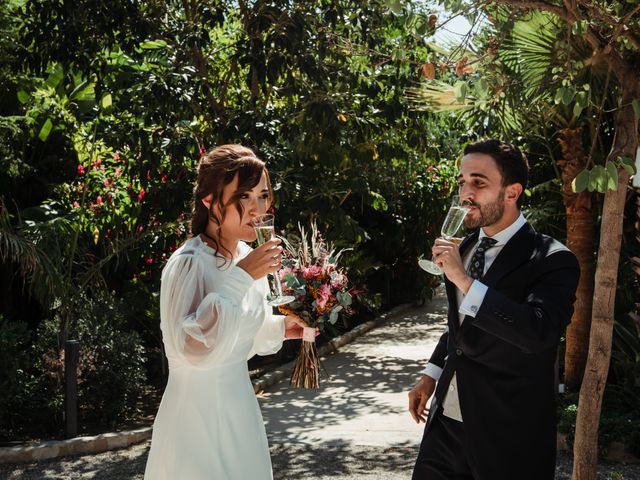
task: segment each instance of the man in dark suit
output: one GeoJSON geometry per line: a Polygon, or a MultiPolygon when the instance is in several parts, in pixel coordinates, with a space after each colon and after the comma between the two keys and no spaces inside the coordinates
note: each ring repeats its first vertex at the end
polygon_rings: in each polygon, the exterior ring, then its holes
{"type": "Polygon", "coordinates": [[[413,480],[550,480],[554,479],[556,455],[555,362],[561,334],[571,318],[580,269],[575,256],[559,242],[534,230],[520,212],[523,194],[528,178],[527,160],[516,147],[496,140],[486,140],[465,147],[458,177],[460,200],[469,207],[464,226],[476,230],[459,245],[437,238],[432,251],[435,263],[443,268],[449,306],[447,330],[442,336],[418,382],[409,394],[409,410],[415,421],[427,423],[413,475],[413,480]],[[425,404],[436,390],[429,411],[425,404]]]}

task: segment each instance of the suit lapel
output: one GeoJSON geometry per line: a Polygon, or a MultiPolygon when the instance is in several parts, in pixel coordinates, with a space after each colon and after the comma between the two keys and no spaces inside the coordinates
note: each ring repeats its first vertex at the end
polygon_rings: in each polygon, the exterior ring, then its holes
{"type": "MultiPolygon", "coordinates": [[[[513,236],[505,245],[493,262],[482,279],[482,283],[489,287],[495,287],[501,278],[519,267],[531,257],[534,248],[535,230],[527,223],[519,230],[513,236]]],[[[458,328],[457,322],[449,322],[456,325],[455,330],[457,335],[463,335],[468,326],[473,323],[473,318],[468,315],[458,328]]],[[[456,317],[458,313],[458,308],[456,304],[455,309],[456,317]]],[[[455,296],[455,285],[453,291],[455,296]]],[[[454,305],[457,303],[454,298],[454,305]]]]}
{"type": "Polygon", "coordinates": [[[535,230],[527,223],[521,227],[506,244],[491,265],[482,279],[482,283],[490,287],[496,286],[499,280],[512,271],[516,269],[530,258],[534,248],[535,230]]]}

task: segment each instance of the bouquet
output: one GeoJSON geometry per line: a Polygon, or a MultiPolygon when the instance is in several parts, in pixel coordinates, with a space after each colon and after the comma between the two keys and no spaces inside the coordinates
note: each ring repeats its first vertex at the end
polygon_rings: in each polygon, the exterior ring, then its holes
{"type": "MultiPolygon", "coordinates": [[[[283,267],[280,271],[280,277],[283,284],[283,294],[296,297],[293,302],[278,307],[280,312],[287,315],[296,315],[305,320],[309,326],[309,332],[315,331],[316,326],[322,332],[335,325],[339,318],[352,312],[351,307],[352,301],[346,269],[338,267],[338,260],[345,249],[335,252],[332,245],[325,242],[314,223],[312,223],[309,236],[303,226],[297,225],[301,236],[284,241],[285,248],[283,262],[283,267]]],[[[315,334],[303,335],[302,344],[292,373],[291,384],[299,388],[319,388],[320,365],[315,340],[315,334]]]]}

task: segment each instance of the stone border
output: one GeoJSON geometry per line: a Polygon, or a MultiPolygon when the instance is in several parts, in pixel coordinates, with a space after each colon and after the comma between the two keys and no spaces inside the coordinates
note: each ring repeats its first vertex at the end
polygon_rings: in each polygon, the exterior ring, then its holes
{"type": "Polygon", "coordinates": [[[48,441],[30,446],[6,447],[0,448],[0,464],[32,462],[66,456],[82,454],[97,454],[110,450],[124,447],[147,440],[151,437],[152,426],[134,430],[102,434],[88,437],[79,437],[58,441],[48,441]]]}
{"type": "MultiPolygon", "coordinates": [[[[0,464],[27,463],[73,455],[88,454],[98,454],[109,450],[126,447],[150,439],[152,434],[152,425],[140,429],[102,434],[94,436],[78,437],[66,440],[48,441],[28,446],[0,447],[0,464]]],[[[404,304],[394,308],[370,321],[357,326],[350,331],[332,340],[320,348],[318,352],[321,357],[329,354],[383,323],[391,316],[402,313],[411,308],[413,304],[404,304]]],[[[261,392],[283,379],[289,377],[296,361],[292,361],[274,370],[268,372],[252,382],[256,393],[261,392]]]]}

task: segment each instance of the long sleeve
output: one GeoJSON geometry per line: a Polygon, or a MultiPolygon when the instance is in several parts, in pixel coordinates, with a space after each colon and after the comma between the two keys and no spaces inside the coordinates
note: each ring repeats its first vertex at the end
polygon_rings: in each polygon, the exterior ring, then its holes
{"type": "Polygon", "coordinates": [[[285,316],[266,313],[264,322],[256,334],[252,348],[247,358],[249,358],[256,354],[259,355],[269,355],[278,352],[282,347],[285,336],[285,329],[284,320],[285,316]]]}
{"type": "Polygon", "coordinates": [[[172,257],[163,271],[161,287],[161,323],[164,343],[170,343],[173,348],[167,350],[167,355],[173,352],[182,359],[194,364],[224,361],[236,344],[243,312],[242,301],[253,282],[252,277],[239,267],[233,265],[226,274],[217,291],[205,293],[203,263],[198,251],[188,251],[172,257]]]}

